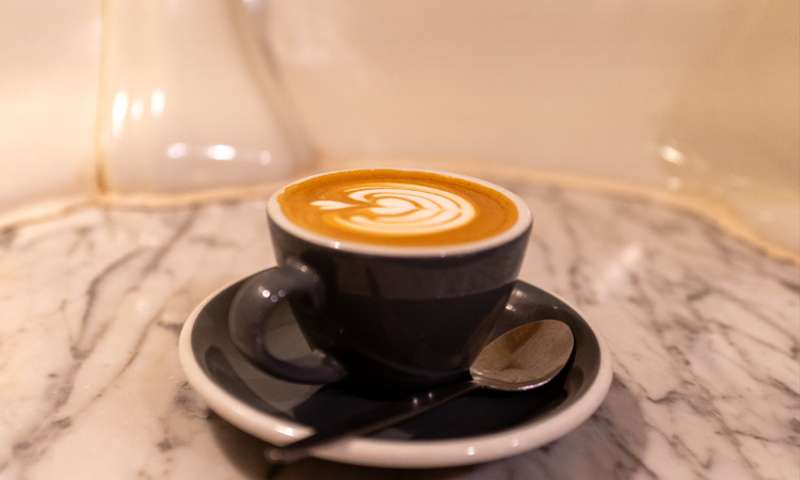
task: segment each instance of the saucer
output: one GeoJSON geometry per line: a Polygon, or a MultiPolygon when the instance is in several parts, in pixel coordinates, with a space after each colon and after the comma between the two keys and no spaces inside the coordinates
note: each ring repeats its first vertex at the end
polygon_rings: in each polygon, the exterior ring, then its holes
{"type": "MultiPolygon", "coordinates": [[[[561,319],[571,327],[575,340],[575,349],[568,365],[549,385],[528,392],[508,393],[478,390],[388,429],[366,437],[353,437],[312,451],[317,458],[359,465],[401,468],[421,468],[454,466],[483,462],[518,454],[546,444],[568,433],[589,418],[606,397],[612,378],[611,360],[607,350],[580,313],[555,296],[520,280],[512,294],[503,317],[498,323],[498,333],[531,320],[549,318],[561,319]]],[[[272,444],[285,445],[311,434],[314,426],[330,420],[332,416],[352,416],[361,411],[379,407],[383,400],[343,385],[324,386],[295,384],[274,378],[251,365],[233,346],[228,337],[227,316],[229,305],[242,280],[222,288],[202,302],[191,314],[183,326],[179,342],[180,361],[190,384],[216,413],[239,428],[272,444]]],[[[308,348],[287,307],[273,322],[267,340],[276,352],[289,358],[308,353],[308,348]]]]}

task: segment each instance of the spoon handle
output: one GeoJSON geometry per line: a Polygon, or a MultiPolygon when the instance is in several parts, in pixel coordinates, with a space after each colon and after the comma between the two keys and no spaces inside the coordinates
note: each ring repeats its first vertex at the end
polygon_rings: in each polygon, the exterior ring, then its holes
{"type": "Polygon", "coordinates": [[[285,446],[268,447],[263,454],[270,462],[279,463],[290,463],[308,457],[312,449],[337,441],[346,437],[369,434],[386,428],[416,416],[475,389],[479,386],[471,381],[467,381],[442,386],[430,391],[412,396],[407,399],[390,403],[355,416],[337,420],[317,428],[314,433],[300,440],[285,446]]]}

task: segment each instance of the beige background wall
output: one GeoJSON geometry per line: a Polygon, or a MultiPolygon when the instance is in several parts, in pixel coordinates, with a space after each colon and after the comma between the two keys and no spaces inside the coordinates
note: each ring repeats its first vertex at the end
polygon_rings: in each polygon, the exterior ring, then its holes
{"type": "Polygon", "coordinates": [[[355,155],[395,155],[444,156],[530,164],[543,168],[607,176],[645,182],[659,182],[661,175],[657,154],[664,121],[670,115],[687,82],[715,54],[728,23],[731,1],[712,0],[701,2],[679,0],[652,3],[633,1],[552,1],[516,0],[488,3],[479,0],[424,2],[345,0],[322,2],[302,0],[280,3],[266,19],[264,27],[288,86],[313,134],[328,155],[347,157],[355,155]]]}
{"type": "Polygon", "coordinates": [[[800,171],[800,47],[798,2],[791,0],[721,0],[645,3],[633,0],[509,0],[490,4],[476,0],[413,1],[373,0],[288,1],[88,0],[32,6],[20,0],[0,5],[0,54],[2,61],[0,125],[0,212],[8,213],[26,205],[88,196],[95,186],[120,194],[180,193],[272,181],[310,168],[316,156],[374,163],[399,159],[412,162],[469,161],[492,166],[506,164],[594,177],[694,195],[725,203],[733,212],[788,246],[800,242],[800,224],[785,220],[798,212],[800,171]]]}
{"type": "Polygon", "coordinates": [[[101,21],[100,0],[78,0],[67,2],[51,2],[47,9],[41,3],[18,0],[11,0],[0,3],[0,153],[0,213],[20,209],[27,205],[52,201],[57,203],[79,199],[93,186],[95,152],[94,131],[96,122],[100,55],[101,21]]]}

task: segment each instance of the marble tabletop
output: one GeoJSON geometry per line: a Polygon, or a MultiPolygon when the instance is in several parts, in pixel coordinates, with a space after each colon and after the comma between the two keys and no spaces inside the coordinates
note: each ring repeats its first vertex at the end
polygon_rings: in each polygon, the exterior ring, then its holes
{"type": "Polygon", "coordinates": [[[190,310],[216,287],[273,263],[264,218],[264,201],[233,201],[175,208],[84,208],[44,222],[2,230],[0,242],[0,479],[213,479],[268,478],[282,480],[319,478],[550,479],[799,479],[800,473],[800,275],[797,264],[775,260],[692,214],[643,199],[560,188],[552,185],[500,180],[531,204],[536,224],[521,277],[558,294],[580,307],[609,345],[615,361],[615,378],[606,402],[592,418],[570,434],[544,448],[501,461],[463,468],[421,471],[379,470],[311,460],[287,467],[270,467],[261,459],[261,442],[236,430],[212,412],[185,382],[176,351],[177,333],[190,310]]]}

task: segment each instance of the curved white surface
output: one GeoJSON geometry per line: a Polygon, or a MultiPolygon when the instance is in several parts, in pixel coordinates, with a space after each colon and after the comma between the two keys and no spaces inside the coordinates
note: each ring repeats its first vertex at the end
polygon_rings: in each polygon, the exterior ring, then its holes
{"type": "MultiPolygon", "coordinates": [[[[542,446],[570,432],[589,418],[601,404],[609,390],[613,374],[610,353],[595,329],[600,351],[600,364],[597,377],[586,393],[563,412],[543,420],[538,420],[496,433],[451,440],[419,441],[408,442],[365,438],[352,438],[313,451],[314,456],[329,460],[367,466],[403,468],[422,468],[456,466],[483,462],[511,456],[542,446]]],[[[200,312],[211,299],[230,286],[234,282],[217,290],[196,307],[184,324],[179,339],[179,358],[189,383],[206,401],[215,412],[239,428],[270,443],[282,445],[298,440],[310,434],[312,430],[308,427],[260,412],[241,401],[210,381],[197,363],[191,347],[191,331],[200,312]]]]}

